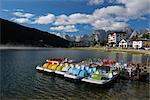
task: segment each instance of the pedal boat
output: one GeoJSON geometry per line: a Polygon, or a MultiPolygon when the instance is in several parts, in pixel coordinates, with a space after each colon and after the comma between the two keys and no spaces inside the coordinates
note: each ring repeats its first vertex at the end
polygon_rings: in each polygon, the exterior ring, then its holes
{"type": "Polygon", "coordinates": [[[100,85],[104,85],[111,82],[117,78],[119,74],[120,73],[115,72],[111,72],[110,70],[110,72],[105,74],[100,74],[97,70],[96,73],[95,72],[92,76],[88,77],[82,79],[81,81],[88,83],[100,85]]]}

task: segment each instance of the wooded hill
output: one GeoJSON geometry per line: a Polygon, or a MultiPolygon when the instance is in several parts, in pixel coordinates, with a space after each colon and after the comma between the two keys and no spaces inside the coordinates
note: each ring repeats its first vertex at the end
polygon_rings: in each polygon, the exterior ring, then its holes
{"type": "Polygon", "coordinates": [[[58,47],[68,47],[70,42],[69,41],[59,37],[53,34],[36,29],[23,26],[13,22],[11,22],[7,20],[1,19],[0,17],[1,30],[0,34],[1,39],[0,44],[4,44],[4,45],[6,44],[21,45],[39,46],[58,47]]]}

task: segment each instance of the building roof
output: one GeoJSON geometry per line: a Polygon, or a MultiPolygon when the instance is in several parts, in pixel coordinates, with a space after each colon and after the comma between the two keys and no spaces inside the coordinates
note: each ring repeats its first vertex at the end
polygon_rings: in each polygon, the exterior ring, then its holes
{"type": "Polygon", "coordinates": [[[122,41],[128,42],[124,39],[122,39],[118,42],[120,43],[122,41]]]}

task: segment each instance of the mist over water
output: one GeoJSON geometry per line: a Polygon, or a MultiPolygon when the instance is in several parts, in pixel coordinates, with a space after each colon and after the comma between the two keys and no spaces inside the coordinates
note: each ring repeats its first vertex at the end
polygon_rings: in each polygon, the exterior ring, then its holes
{"type": "Polygon", "coordinates": [[[20,100],[36,99],[40,99],[59,100],[93,100],[128,100],[126,99],[134,100],[132,99],[141,100],[148,100],[149,97],[150,99],[149,92],[149,83],[135,81],[121,80],[117,80],[113,85],[108,88],[103,88],[87,84],[70,82],[62,78],[57,77],[53,76],[50,76],[39,73],[35,70],[36,65],[43,63],[47,58],[60,57],[67,57],[71,59],[80,60],[84,60],[90,58],[105,58],[110,57],[120,62],[124,62],[125,63],[129,62],[136,63],[145,63],[148,57],[150,60],[150,57],[141,55],[130,55],[126,53],[117,53],[99,52],[87,50],[74,50],[58,49],[52,48],[54,49],[40,49],[34,50],[36,49],[22,50],[1,50],[0,53],[0,60],[1,64],[0,68],[1,72],[1,84],[0,82],[1,90],[1,94],[2,100],[11,100],[15,99],[20,100]]]}

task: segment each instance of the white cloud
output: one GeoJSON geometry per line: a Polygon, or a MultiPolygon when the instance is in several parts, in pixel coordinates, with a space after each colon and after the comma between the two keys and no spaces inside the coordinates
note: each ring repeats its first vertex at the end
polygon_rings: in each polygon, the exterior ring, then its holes
{"type": "Polygon", "coordinates": [[[30,24],[32,22],[27,18],[12,18],[11,20],[18,23],[26,23],[30,24]]]}
{"type": "Polygon", "coordinates": [[[45,16],[41,16],[37,18],[36,19],[34,23],[41,24],[48,24],[52,23],[55,19],[55,16],[52,14],[49,13],[45,16]]]}
{"type": "Polygon", "coordinates": [[[64,31],[67,32],[77,32],[78,31],[75,27],[74,25],[67,25],[66,27],[65,25],[64,31]]]}
{"type": "Polygon", "coordinates": [[[14,9],[14,11],[21,12],[25,10],[22,9],[14,9]]]}
{"type": "Polygon", "coordinates": [[[113,22],[110,28],[112,28],[112,30],[121,30],[128,26],[129,25],[125,22],[113,22]]]}
{"type": "Polygon", "coordinates": [[[63,31],[65,27],[63,26],[59,26],[55,27],[50,27],[50,30],[63,31]]]}
{"type": "Polygon", "coordinates": [[[7,9],[2,9],[2,11],[7,12],[11,11],[7,9]]]}
{"type": "MultiPolygon", "coordinates": [[[[98,9],[97,9],[92,13],[94,14],[87,14],[75,13],[68,16],[64,15],[61,15],[56,17],[56,21],[53,23],[56,25],[67,25],[84,24],[89,24],[93,26],[97,29],[106,29],[104,30],[113,29],[117,29],[127,26],[126,22],[129,20],[125,17],[126,11],[126,9],[124,7],[120,6],[109,6],[109,7],[98,9]],[[121,26],[117,26],[119,24],[121,26]],[[118,22],[118,24],[116,23],[118,22]]],[[[61,31],[62,26],[58,28],[60,29],[61,31]]]]}
{"type": "Polygon", "coordinates": [[[78,31],[75,27],[74,25],[64,25],[66,26],[62,25],[60,26],[54,27],[50,27],[50,30],[57,31],[70,32],[77,32],[78,31]]]}
{"type": "Polygon", "coordinates": [[[68,22],[71,24],[78,24],[76,23],[83,24],[87,24],[92,22],[91,16],[92,17],[91,15],[90,15],[78,13],[74,13],[76,14],[71,14],[68,18],[68,22]]]}
{"type": "Polygon", "coordinates": [[[91,18],[95,20],[90,24],[93,26],[95,27],[93,28],[99,29],[112,30],[116,30],[124,28],[122,27],[127,27],[127,23],[128,19],[126,16],[126,9],[124,7],[120,6],[107,6],[109,7],[98,9],[96,9],[93,13],[93,18],[91,18]]]}
{"type": "Polygon", "coordinates": [[[149,14],[150,12],[150,5],[149,7],[150,3],[150,0],[118,0],[118,3],[121,3],[125,5],[127,11],[126,15],[132,19],[140,18],[141,17],[146,14],[149,14]]]}
{"type": "Polygon", "coordinates": [[[95,18],[96,17],[106,17],[112,15],[117,15],[118,16],[127,14],[126,13],[126,9],[124,7],[120,6],[107,6],[109,7],[104,8],[106,7],[100,9],[96,9],[93,14],[95,18]]]}
{"type": "Polygon", "coordinates": [[[97,29],[97,28],[100,29],[100,28],[103,29],[116,29],[120,28],[116,26],[117,24],[116,25],[117,21],[121,28],[124,26],[127,26],[126,22],[128,21],[128,20],[125,15],[126,13],[126,9],[124,7],[120,6],[107,6],[109,7],[98,9],[97,9],[92,13],[94,14],[87,14],[75,13],[68,16],[64,15],[61,15],[56,17],[56,21],[53,23],[56,25],[67,25],[84,24],[89,24],[93,26],[97,29]],[[119,24],[122,23],[123,23],[124,20],[124,24],[119,24]],[[115,28],[112,28],[113,27],[115,28]]]}
{"type": "MultiPolygon", "coordinates": [[[[112,30],[119,29],[123,29],[121,28],[126,27],[129,25],[127,24],[129,20],[136,19],[143,19],[143,17],[145,14],[149,14],[150,12],[150,5],[149,7],[150,1],[148,0],[115,0],[113,1],[118,1],[115,3],[120,3],[124,4],[124,6],[118,5],[113,6],[109,6],[105,8],[101,8],[94,11],[92,17],[93,15],[94,22],[93,22],[90,24],[96,28],[97,28],[101,29],[100,28],[107,30],[109,30],[114,29],[112,30]]],[[[108,0],[111,1],[112,1],[112,0],[108,0]]]]}
{"type": "Polygon", "coordinates": [[[68,16],[64,15],[56,16],[56,21],[55,19],[54,25],[65,25],[78,24],[76,23],[83,24],[87,24],[91,22],[93,20],[89,17],[93,17],[90,15],[78,13],[73,13],[75,14],[72,14],[68,16]]]}
{"type": "Polygon", "coordinates": [[[68,23],[68,16],[64,15],[59,15],[61,16],[57,16],[55,21],[54,24],[55,25],[67,25],[68,23]]]}
{"type": "Polygon", "coordinates": [[[18,17],[21,17],[30,18],[34,16],[33,14],[29,13],[25,13],[17,11],[18,12],[13,12],[13,16],[14,15],[18,17]]]}
{"type": "Polygon", "coordinates": [[[118,22],[107,20],[101,21],[97,20],[96,22],[91,25],[93,25],[95,29],[103,29],[107,31],[110,30],[121,30],[128,26],[129,25],[125,22],[118,22]]]}
{"type": "Polygon", "coordinates": [[[104,0],[89,0],[88,4],[91,5],[96,5],[104,2],[104,0]]]}
{"type": "MultiPolygon", "coordinates": [[[[143,16],[150,13],[150,8],[149,6],[150,2],[149,0],[107,0],[108,2],[112,2],[114,3],[112,4],[117,4],[117,5],[104,7],[102,8],[97,9],[91,14],[80,13],[76,13],[68,15],[64,15],[66,14],[55,16],[54,14],[48,13],[48,14],[44,16],[40,16],[36,18],[35,19],[32,23],[37,24],[52,24],[58,26],[56,27],[52,27],[49,29],[54,30],[55,30],[67,32],[71,32],[78,31],[75,27],[76,24],[89,24],[93,26],[94,28],[99,29],[111,30],[111,29],[115,30],[116,29],[121,29],[128,26],[127,22],[133,19],[143,19],[143,16]],[[123,4],[122,5],[118,5],[119,3],[123,4]],[[114,2],[112,1],[116,1],[114,2]]],[[[32,15],[20,12],[15,12],[14,14],[17,16],[29,18],[31,18],[32,15]],[[31,17],[26,17],[29,16],[31,17]]],[[[105,0],[90,0],[88,1],[92,3],[90,4],[96,4],[104,2],[105,0]]],[[[27,20],[23,22],[27,22],[27,20]]]]}

